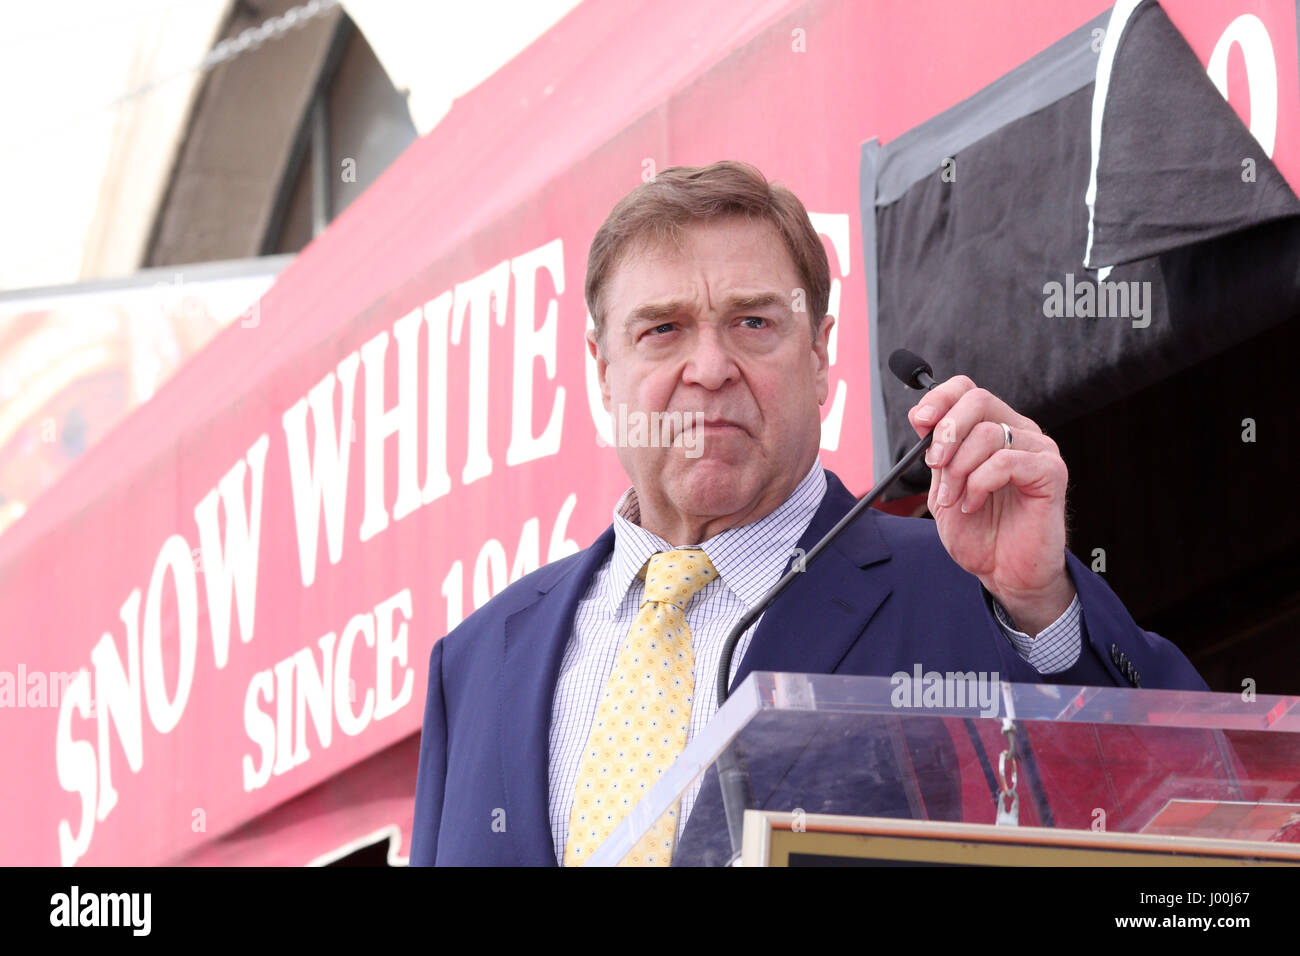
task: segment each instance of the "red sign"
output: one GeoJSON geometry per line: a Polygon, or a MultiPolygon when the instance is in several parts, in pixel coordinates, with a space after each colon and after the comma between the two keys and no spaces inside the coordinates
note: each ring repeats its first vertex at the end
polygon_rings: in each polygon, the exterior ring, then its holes
{"type": "MultiPolygon", "coordinates": [[[[589,240],[615,201],[659,168],[731,158],[747,159],[801,196],[825,242],[834,283],[831,393],[823,426],[823,462],[861,491],[871,476],[867,337],[858,212],[858,146],[872,135],[887,141],[981,88],[1105,9],[1100,2],[990,3],[937,16],[918,4],[823,2],[738,5],[678,0],[637,5],[589,1],[452,111],[290,266],[261,301],[256,323],[231,325],[144,406],[93,449],[0,540],[0,616],[6,630],[0,680],[0,796],[5,864],[149,864],[175,861],[420,730],[429,650],[438,637],[520,575],[589,543],[606,525],[627,479],[600,435],[608,426],[585,347],[582,285],[589,240]]],[[[1237,0],[1212,11],[1189,0],[1165,5],[1204,63],[1220,52],[1229,99],[1261,137],[1273,132],[1275,161],[1298,182],[1296,24],[1292,0],[1237,0]]],[[[303,863],[332,848],[295,829],[303,863]]]]}

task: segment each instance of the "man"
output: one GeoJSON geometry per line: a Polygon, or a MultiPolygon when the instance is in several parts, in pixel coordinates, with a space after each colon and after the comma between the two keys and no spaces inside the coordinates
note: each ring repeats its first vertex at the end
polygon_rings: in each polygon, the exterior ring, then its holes
{"type": "MultiPolygon", "coordinates": [[[[853,505],[854,497],[819,463],[820,411],[828,395],[829,277],[826,254],[800,200],[745,163],[670,168],[620,201],[596,235],[589,256],[585,297],[595,325],[587,335],[608,412],[681,424],[673,439],[622,443],[616,451],[633,485],[615,508],[614,523],[590,548],[518,580],[435,645],[431,658],[415,808],[411,864],[573,865],[583,862],[717,708],[714,680],[723,640],[734,622],[853,505]]],[[[1035,423],[959,375],[921,397],[909,417],[919,436],[937,428],[929,453],[931,522],[867,512],[745,634],[732,661],[732,687],[754,670],[886,675],[915,668],[996,673],[1004,680],[1207,689],[1177,648],[1137,627],[1113,593],[1065,549],[1066,468],[1055,445],[1035,423]]],[[[639,863],[670,863],[692,808],[684,803],[636,848],[639,863]]]]}

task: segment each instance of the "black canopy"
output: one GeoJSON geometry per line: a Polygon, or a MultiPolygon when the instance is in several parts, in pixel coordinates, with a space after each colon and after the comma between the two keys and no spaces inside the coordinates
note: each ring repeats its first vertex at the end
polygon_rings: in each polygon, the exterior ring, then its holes
{"type": "MultiPolygon", "coordinates": [[[[863,146],[861,196],[873,359],[874,459],[878,478],[916,439],[904,416],[917,397],[889,375],[885,363],[892,350],[904,346],[928,359],[940,379],[962,371],[1047,428],[1070,421],[1215,355],[1300,312],[1300,202],[1251,133],[1213,85],[1195,55],[1156,2],[1143,0],[1127,16],[1103,14],[979,93],[883,147],[873,140],[863,146]]],[[[929,472],[920,464],[901,480],[892,497],[927,489],[929,472]]]]}

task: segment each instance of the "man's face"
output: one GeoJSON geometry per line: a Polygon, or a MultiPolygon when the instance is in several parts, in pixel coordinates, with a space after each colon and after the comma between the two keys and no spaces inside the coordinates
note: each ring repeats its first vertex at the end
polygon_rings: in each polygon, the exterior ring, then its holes
{"type": "Polygon", "coordinates": [[[650,413],[682,413],[681,420],[705,422],[696,434],[686,433],[672,448],[659,441],[615,442],[621,461],[638,493],[643,525],[673,544],[694,544],[727,528],[754,522],[779,506],[811,467],[820,443],[820,406],[827,398],[827,341],[834,318],[828,315],[813,338],[802,282],[778,231],[769,222],[732,217],[687,226],[681,250],[670,243],[629,248],[607,283],[603,349],[589,332],[588,345],[595,357],[604,403],[617,428],[620,417],[664,420],[650,413]]]}

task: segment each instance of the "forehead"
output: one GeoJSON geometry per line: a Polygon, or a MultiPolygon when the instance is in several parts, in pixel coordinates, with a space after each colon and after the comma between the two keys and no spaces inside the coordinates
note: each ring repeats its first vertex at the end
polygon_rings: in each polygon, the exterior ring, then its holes
{"type": "Polygon", "coordinates": [[[682,228],[680,244],[651,237],[635,240],[624,250],[607,286],[608,317],[617,320],[641,303],[667,297],[696,297],[706,293],[711,300],[732,289],[758,290],[766,289],[790,296],[794,287],[801,284],[794,263],[777,228],[767,220],[730,217],[693,223],[682,228]]]}

